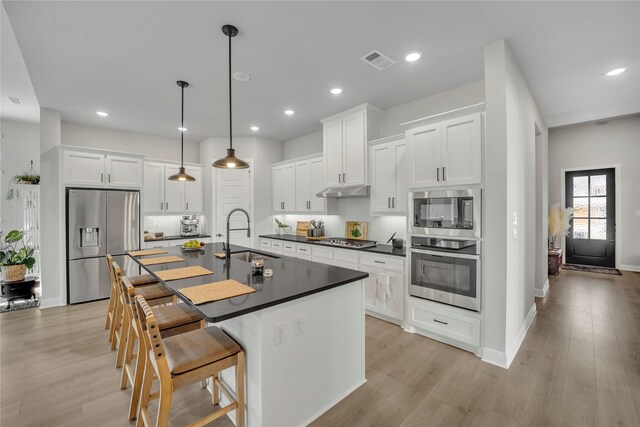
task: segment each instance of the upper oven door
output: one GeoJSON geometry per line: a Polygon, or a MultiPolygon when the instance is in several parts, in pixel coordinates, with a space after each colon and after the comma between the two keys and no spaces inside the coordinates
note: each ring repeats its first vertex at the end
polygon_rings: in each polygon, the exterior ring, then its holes
{"type": "Polygon", "coordinates": [[[469,189],[467,190],[454,190],[419,192],[411,193],[409,207],[409,233],[447,237],[468,237],[481,238],[481,189],[469,189]]]}

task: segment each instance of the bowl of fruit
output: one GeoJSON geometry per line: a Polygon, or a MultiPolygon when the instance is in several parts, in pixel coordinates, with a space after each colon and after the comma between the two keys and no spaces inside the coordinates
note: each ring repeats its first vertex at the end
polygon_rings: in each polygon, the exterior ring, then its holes
{"type": "Polygon", "coordinates": [[[205,244],[204,242],[200,242],[197,240],[190,240],[188,241],[182,245],[182,249],[186,251],[195,251],[200,250],[204,248],[205,244]]]}

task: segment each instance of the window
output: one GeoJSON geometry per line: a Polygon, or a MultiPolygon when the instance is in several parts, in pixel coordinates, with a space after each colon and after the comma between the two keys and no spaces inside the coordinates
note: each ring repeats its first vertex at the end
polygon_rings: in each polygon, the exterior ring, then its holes
{"type": "Polygon", "coordinates": [[[573,202],[574,216],[572,224],[572,237],[575,239],[605,240],[607,236],[607,194],[606,175],[596,175],[592,176],[582,176],[573,178],[573,202]]]}

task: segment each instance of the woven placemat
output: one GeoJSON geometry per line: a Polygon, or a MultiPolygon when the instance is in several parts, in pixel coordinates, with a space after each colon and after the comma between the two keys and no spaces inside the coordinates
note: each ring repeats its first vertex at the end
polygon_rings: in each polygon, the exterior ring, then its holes
{"type": "Polygon", "coordinates": [[[217,301],[255,292],[256,290],[232,279],[180,289],[179,292],[185,296],[195,304],[200,304],[217,301]]]}
{"type": "Polygon", "coordinates": [[[139,261],[140,263],[141,264],[147,266],[161,264],[178,262],[185,261],[185,259],[177,256],[166,256],[164,257],[146,258],[139,261]]]}
{"type": "Polygon", "coordinates": [[[129,251],[128,254],[135,257],[141,256],[154,255],[164,254],[168,253],[168,251],[161,249],[147,249],[149,250],[129,251]]]}
{"type": "Polygon", "coordinates": [[[157,277],[164,281],[168,281],[177,280],[194,277],[207,275],[214,274],[213,272],[203,267],[199,266],[188,266],[190,267],[185,267],[168,270],[153,272],[157,277]]]}

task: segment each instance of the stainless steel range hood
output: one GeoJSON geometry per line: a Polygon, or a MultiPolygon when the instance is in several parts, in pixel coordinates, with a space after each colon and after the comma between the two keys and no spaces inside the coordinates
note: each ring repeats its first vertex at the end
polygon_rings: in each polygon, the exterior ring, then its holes
{"type": "Polygon", "coordinates": [[[347,186],[345,187],[330,187],[326,188],[322,191],[316,194],[317,197],[328,198],[348,198],[369,197],[370,193],[370,186],[347,186]]]}

